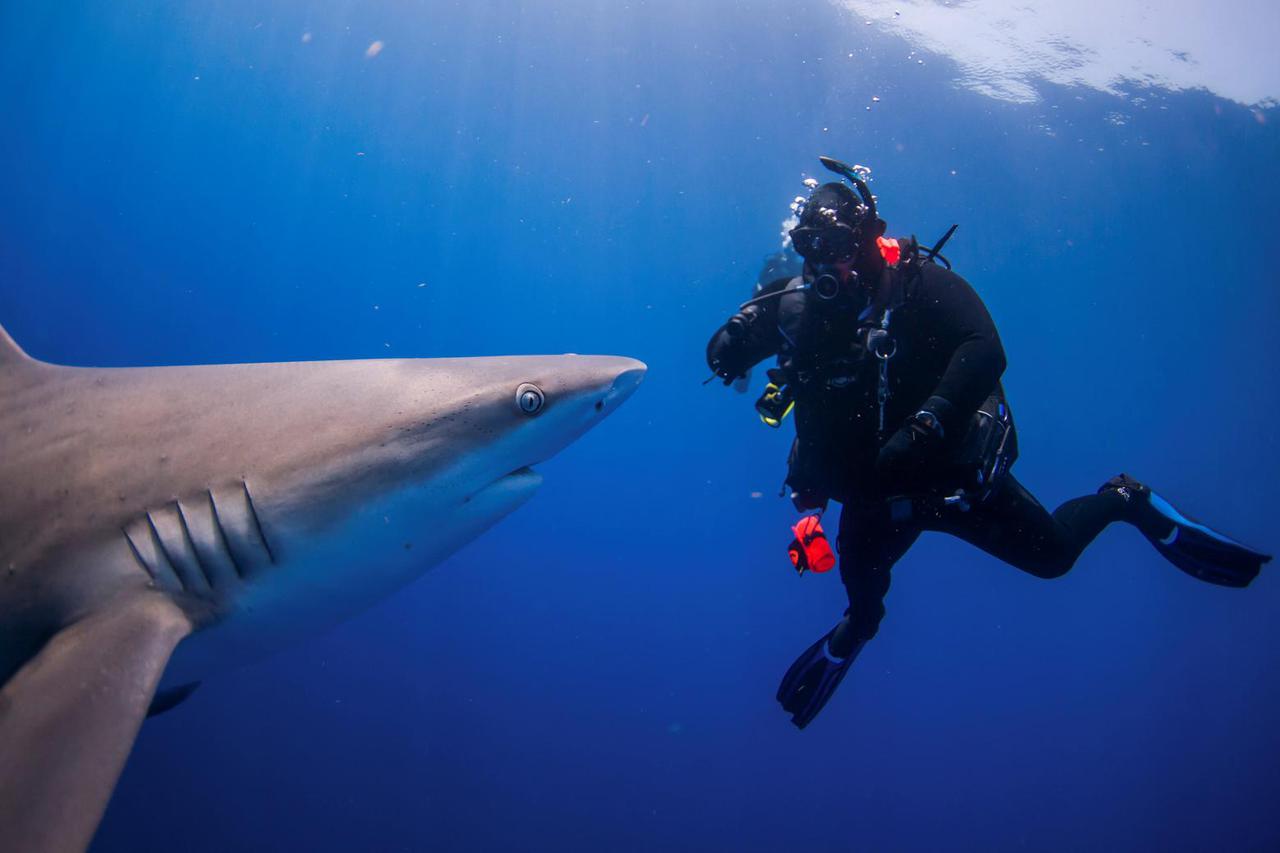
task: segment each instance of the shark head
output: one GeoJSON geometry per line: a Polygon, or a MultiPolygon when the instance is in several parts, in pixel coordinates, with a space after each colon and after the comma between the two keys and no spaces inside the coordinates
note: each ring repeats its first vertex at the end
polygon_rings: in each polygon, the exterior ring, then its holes
{"type": "Polygon", "coordinates": [[[641,363],[624,357],[564,356],[350,363],[353,371],[337,383],[332,375],[316,390],[311,403],[328,409],[336,399],[343,401],[298,436],[272,439],[279,451],[240,479],[241,496],[233,486],[209,492],[224,518],[235,519],[238,507],[247,509],[241,541],[243,580],[209,593],[218,614],[211,625],[178,648],[165,682],[177,683],[281,646],[371,605],[453,553],[530,498],[543,480],[533,466],[547,460],[614,411],[638,386],[646,370],[641,363]]]}
{"type": "Polygon", "coordinates": [[[485,504],[499,496],[527,498],[540,480],[530,467],[549,458],[607,416],[636,389],[646,370],[641,363],[622,357],[570,356],[351,362],[330,364],[319,382],[309,383],[297,375],[288,395],[276,394],[272,405],[282,421],[306,420],[306,432],[290,436],[277,428],[268,443],[275,450],[256,462],[257,470],[245,475],[264,533],[282,557],[309,548],[314,538],[361,511],[407,489],[451,515],[475,513],[472,503],[485,504]]]}

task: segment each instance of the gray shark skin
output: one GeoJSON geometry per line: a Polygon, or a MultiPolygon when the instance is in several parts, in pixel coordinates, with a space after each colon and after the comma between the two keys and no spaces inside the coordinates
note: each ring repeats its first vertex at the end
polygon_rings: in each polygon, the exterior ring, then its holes
{"type": "Polygon", "coordinates": [[[573,356],[348,361],[105,369],[56,366],[29,358],[0,328],[0,850],[61,851],[87,848],[156,690],[183,685],[260,657],[350,616],[402,587],[526,501],[541,482],[530,466],[549,458],[612,412],[639,385],[645,366],[629,358],[573,356]]]}

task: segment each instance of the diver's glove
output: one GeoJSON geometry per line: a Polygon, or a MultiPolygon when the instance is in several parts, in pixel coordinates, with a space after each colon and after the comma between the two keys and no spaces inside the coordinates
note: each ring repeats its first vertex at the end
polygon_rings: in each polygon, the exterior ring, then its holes
{"type": "Polygon", "coordinates": [[[937,459],[942,450],[944,433],[941,420],[932,410],[922,409],[910,418],[885,444],[879,452],[876,462],[876,472],[881,483],[893,486],[906,484],[918,479],[927,467],[937,459]]]}
{"type": "Polygon", "coordinates": [[[756,316],[754,305],[732,316],[723,329],[712,336],[707,346],[706,355],[707,363],[716,376],[722,379],[725,385],[729,385],[744,374],[750,365],[743,363],[744,359],[743,351],[748,341],[747,333],[756,316]]]}
{"type": "Polygon", "coordinates": [[[796,509],[801,513],[813,511],[820,513],[824,512],[828,505],[828,497],[813,488],[790,491],[790,497],[796,509]]]}

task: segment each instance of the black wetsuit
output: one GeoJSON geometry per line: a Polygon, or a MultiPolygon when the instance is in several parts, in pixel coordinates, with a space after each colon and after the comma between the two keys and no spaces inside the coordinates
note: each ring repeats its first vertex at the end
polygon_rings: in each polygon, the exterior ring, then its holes
{"type": "Polygon", "coordinates": [[[892,568],[925,529],[948,532],[1033,575],[1049,579],[1067,573],[1085,547],[1111,522],[1129,518],[1125,499],[1113,491],[1073,499],[1050,514],[1012,475],[1005,475],[987,499],[965,511],[950,507],[919,507],[904,520],[896,520],[885,499],[946,486],[935,478],[948,453],[945,443],[920,471],[888,481],[877,472],[877,458],[883,445],[905,421],[926,406],[939,415],[945,437],[963,436],[976,410],[992,395],[1004,396],[999,382],[1006,362],[997,331],[982,301],[963,278],[940,266],[930,263],[885,269],[874,296],[861,287],[829,303],[799,288],[802,278],[772,282],[763,292],[787,291],[757,304],[756,315],[742,333],[732,335],[727,323],[714,334],[706,350],[710,367],[727,380],[773,354],[794,390],[797,437],[788,484],[818,502],[830,498],[842,503],[838,542],[842,577],[849,596],[848,631],[840,631],[841,646],[873,637],[881,621],[892,568]],[[888,330],[894,349],[889,365],[882,431],[879,360],[866,351],[866,328],[879,325],[886,306],[891,308],[888,330]]]}

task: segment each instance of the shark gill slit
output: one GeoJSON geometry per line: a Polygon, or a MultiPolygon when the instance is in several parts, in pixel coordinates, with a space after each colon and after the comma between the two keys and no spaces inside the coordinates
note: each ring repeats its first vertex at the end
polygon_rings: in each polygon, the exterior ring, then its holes
{"type": "Polygon", "coordinates": [[[147,574],[150,578],[154,586],[157,582],[156,575],[151,566],[144,560],[126,529],[122,527],[121,532],[133,556],[138,564],[147,574]]]}
{"type": "Polygon", "coordinates": [[[206,586],[211,590],[215,588],[214,579],[209,567],[205,565],[205,562],[190,533],[188,522],[180,501],[175,501],[181,534],[189,551],[193,554],[196,565],[205,582],[206,586]]]}
{"type": "Polygon", "coordinates": [[[206,490],[214,528],[224,551],[237,577],[243,580],[246,576],[243,569],[233,553],[219,514],[212,490],[206,490]]]}
{"type": "Polygon", "coordinates": [[[165,573],[173,580],[173,584],[181,590],[186,592],[186,586],[164,547],[163,543],[149,510],[144,515],[156,562],[154,569],[154,574],[165,573]]]}
{"type": "Polygon", "coordinates": [[[166,546],[150,511],[147,511],[146,517],[155,546],[158,558],[168,564],[172,573],[176,578],[180,589],[184,592],[191,592],[189,587],[177,562],[166,546]]]}
{"type": "Polygon", "coordinates": [[[258,515],[246,480],[242,480],[242,485],[250,515],[266,552],[269,561],[272,565],[276,563],[273,550],[266,536],[258,515]]]}

